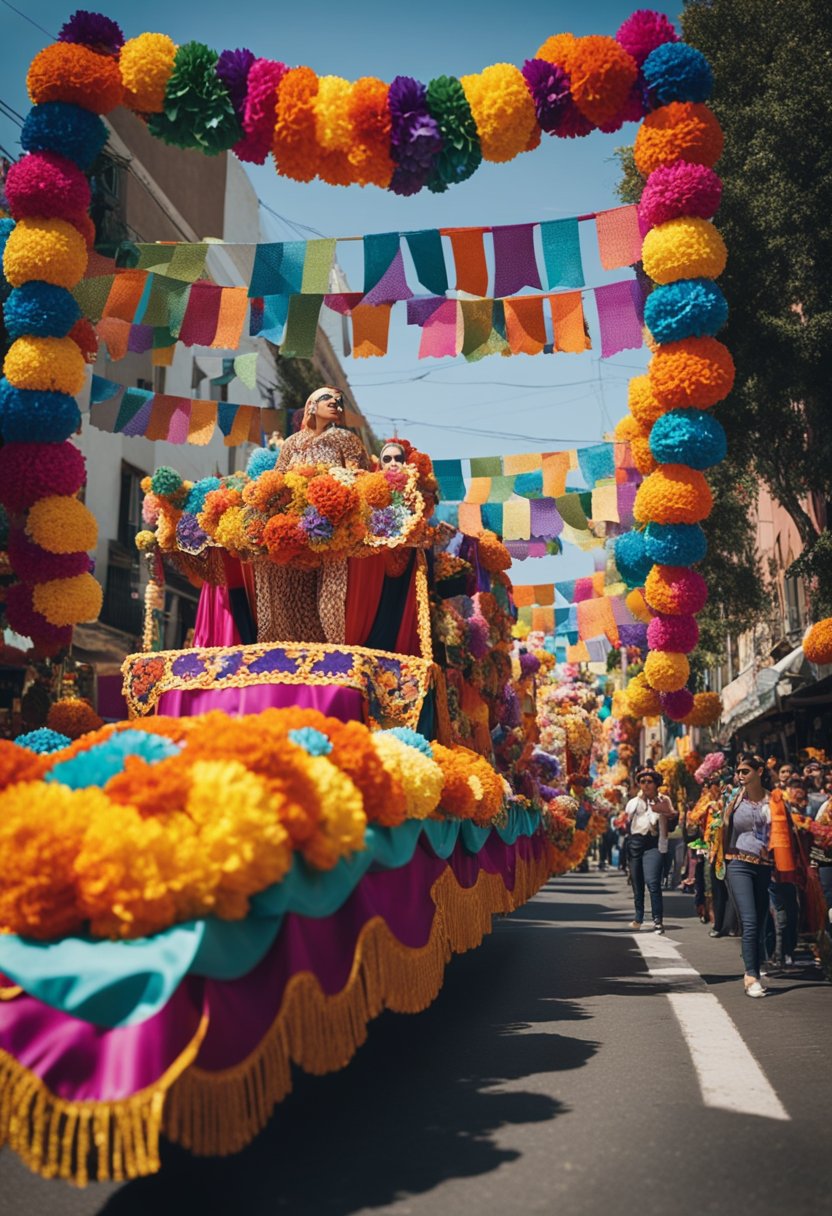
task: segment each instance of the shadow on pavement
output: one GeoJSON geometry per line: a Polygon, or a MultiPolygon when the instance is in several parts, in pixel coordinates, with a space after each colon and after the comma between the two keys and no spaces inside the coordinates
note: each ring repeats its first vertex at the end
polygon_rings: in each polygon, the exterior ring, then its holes
{"type": "Polygon", "coordinates": [[[404,1195],[425,1193],[449,1178],[469,1178],[490,1172],[522,1155],[517,1149],[497,1143],[499,1129],[556,1119],[566,1108],[559,1100],[521,1087],[527,1077],[582,1067],[594,1056],[599,1044],[558,1034],[553,1026],[589,1016],[563,998],[556,967],[541,966],[540,951],[520,916],[501,922],[480,949],[452,961],[441,995],[430,1009],[414,1018],[385,1014],[370,1026],[368,1042],[345,1070],[321,1079],[298,1074],[294,1093],[278,1107],[268,1127],[244,1152],[227,1159],[198,1160],[172,1145],[164,1148],[161,1174],[126,1185],[98,1210],[107,1216],[160,1215],[190,1211],[303,1216],[339,1216],[389,1204],[404,1195]],[[534,1024],[548,1023],[552,1030],[531,1029],[534,1024]]]}

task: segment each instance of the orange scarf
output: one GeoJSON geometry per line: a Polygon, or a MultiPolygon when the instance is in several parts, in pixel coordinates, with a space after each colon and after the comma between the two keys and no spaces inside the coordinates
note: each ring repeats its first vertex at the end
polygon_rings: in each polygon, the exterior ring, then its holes
{"type": "Polygon", "coordinates": [[[781,789],[776,789],[771,792],[769,800],[771,819],[770,849],[773,856],[778,881],[793,882],[797,880],[797,871],[791,827],[789,820],[789,813],[781,789]]]}

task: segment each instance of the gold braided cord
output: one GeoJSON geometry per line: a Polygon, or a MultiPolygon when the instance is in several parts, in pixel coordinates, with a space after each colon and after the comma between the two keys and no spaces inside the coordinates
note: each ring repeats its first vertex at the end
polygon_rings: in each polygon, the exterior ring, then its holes
{"type": "Polygon", "coordinates": [[[167,1092],[196,1058],[208,1029],[209,1017],[204,1011],[194,1036],[176,1059],[155,1082],[127,1098],[108,1101],[64,1099],[52,1093],[37,1076],[4,1051],[0,1050],[0,1145],[7,1144],[32,1171],[46,1178],[59,1178],[83,1187],[90,1179],[119,1181],[154,1173],[160,1168],[159,1147],[163,1109],[167,1092]]]}
{"type": "Polygon", "coordinates": [[[424,551],[418,550],[416,556],[415,587],[417,614],[417,628],[422,658],[432,663],[433,657],[430,605],[430,595],[427,568],[427,560],[424,551]]]}
{"type": "Polygon", "coordinates": [[[209,1072],[194,1064],[208,1028],[209,1014],[204,1013],[193,1039],[156,1082],[128,1098],[110,1101],[75,1101],[59,1098],[9,1054],[0,1050],[0,1145],[7,1143],[34,1173],[84,1186],[90,1179],[122,1181],[158,1172],[160,1134],[201,1156],[225,1155],[242,1150],[265,1126],[277,1104],[291,1091],[291,1063],[316,1076],[344,1068],[367,1037],[367,1024],[384,1010],[416,1014],[432,1003],[442,986],[445,968],[453,954],[476,948],[491,929],[492,914],[510,912],[529,900],[548,879],[552,862],[548,848],[539,859],[517,859],[514,890],[508,891],[500,875],[480,871],[474,887],[462,888],[448,866],[430,889],[436,911],[427,944],[411,950],[396,939],[382,917],[374,917],[360,931],[348,980],[341,992],[326,996],[314,974],[298,973],[287,983],[276,1019],[255,1049],[241,1063],[220,1072],[209,1072]]]}

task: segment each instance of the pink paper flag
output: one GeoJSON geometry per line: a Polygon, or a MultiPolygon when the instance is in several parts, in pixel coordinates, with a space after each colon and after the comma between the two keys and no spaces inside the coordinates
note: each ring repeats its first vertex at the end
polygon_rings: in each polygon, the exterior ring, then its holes
{"type": "Polygon", "coordinates": [[[640,349],[643,344],[642,321],[642,298],[641,289],[635,278],[595,288],[595,296],[599,319],[602,345],[601,357],[606,358],[625,349],[640,349]]]}
{"type": "Polygon", "coordinates": [[[390,303],[411,298],[413,294],[407,284],[402,252],[400,247],[380,281],[363,297],[362,304],[373,304],[390,303]]]}
{"type": "Polygon", "coordinates": [[[426,321],[423,327],[418,357],[422,359],[428,357],[454,356],[459,352],[458,329],[458,300],[446,300],[436,309],[426,321]]]}
{"type": "Polygon", "coordinates": [[[596,213],[596,226],[601,264],[607,270],[633,265],[640,260],[642,248],[642,238],[638,221],[638,209],[636,205],[630,205],[596,213]]]}
{"type": "Polygon", "coordinates": [[[176,444],[187,443],[189,435],[190,409],[191,403],[189,399],[178,398],[175,409],[171,417],[167,438],[169,442],[176,444]]]}

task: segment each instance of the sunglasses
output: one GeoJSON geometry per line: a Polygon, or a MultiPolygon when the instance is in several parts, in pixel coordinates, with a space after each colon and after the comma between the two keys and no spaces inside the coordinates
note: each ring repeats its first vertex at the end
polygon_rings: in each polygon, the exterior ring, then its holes
{"type": "Polygon", "coordinates": [[[650,783],[655,783],[655,778],[651,777],[641,777],[637,779],[639,784],[650,783]]]}
{"type": "Polygon", "coordinates": [[[735,770],[738,775],[746,775],[756,771],[749,767],[740,767],[735,770]]]}
{"type": "Polygon", "coordinates": [[[400,453],[395,454],[390,453],[382,455],[381,460],[382,464],[388,464],[393,462],[401,464],[405,463],[405,459],[404,454],[400,453]]]}
{"type": "Polygon", "coordinates": [[[337,408],[343,409],[343,402],[341,394],[325,393],[314,399],[313,404],[319,404],[331,401],[335,406],[337,408]]]}

